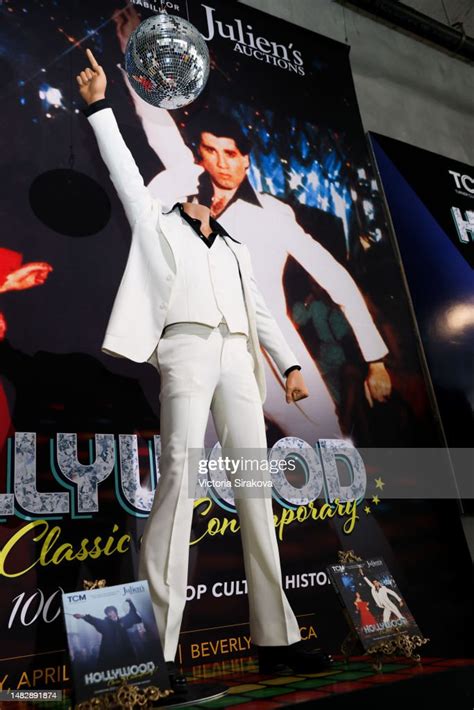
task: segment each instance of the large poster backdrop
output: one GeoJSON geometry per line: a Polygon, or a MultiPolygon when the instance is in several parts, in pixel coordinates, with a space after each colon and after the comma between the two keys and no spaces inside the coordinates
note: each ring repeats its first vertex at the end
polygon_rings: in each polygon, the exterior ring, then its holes
{"type": "MultiPolygon", "coordinates": [[[[241,147],[227,155],[221,179],[240,177],[237,198],[218,218],[231,233],[249,246],[261,290],[301,361],[312,396],[298,408],[285,405],[282,387],[269,367],[266,412],[270,447],[286,436],[300,436],[306,443],[306,456],[316,456],[318,439],[343,437],[357,446],[436,446],[439,442],[420,365],[412,322],[361,127],[346,47],[240,5],[215,0],[187,2],[190,19],[208,40],[213,63],[209,85],[196,103],[178,112],[143,111],[128,90],[121,67],[126,39],[138,20],[153,11],[144,7],[113,15],[124,6],[116,1],[40,0],[26,4],[10,0],[0,5],[1,179],[1,427],[0,680],[4,687],[44,687],[66,684],[65,638],[60,616],[60,592],[81,589],[84,579],[123,583],[134,579],[140,537],[159,474],[159,377],[153,367],[110,358],[99,350],[130,245],[130,230],[100,157],[74,85],[74,76],[85,66],[85,47],[90,46],[107,72],[109,97],[127,142],[150,188],[166,202],[198,195],[201,200],[212,199],[212,173],[199,149],[202,132],[223,130],[241,147]],[[379,337],[387,344],[392,393],[387,402],[371,401],[365,380],[379,337]],[[375,324],[357,339],[357,309],[340,294],[353,293],[351,275],[375,324]]],[[[297,506],[280,494],[275,501],[275,522],[280,543],[285,589],[299,617],[304,637],[336,652],[347,629],[324,570],[341,549],[354,548],[361,556],[384,556],[434,653],[466,653],[471,590],[463,577],[467,555],[456,510],[451,504],[391,501],[381,472],[367,471],[358,482],[358,500],[331,506],[320,491],[297,506]]],[[[236,516],[231,504],[209,498],[197,501],[191,544],[189,591],[179,653],[186,664],[233,658],[249,650],[246,591],[236,516]]],[[[168,11],[187,16],[185,5],[166,2],[168,11]]],[[[210,426],[207,443],[215,444],[210,426]]]]}

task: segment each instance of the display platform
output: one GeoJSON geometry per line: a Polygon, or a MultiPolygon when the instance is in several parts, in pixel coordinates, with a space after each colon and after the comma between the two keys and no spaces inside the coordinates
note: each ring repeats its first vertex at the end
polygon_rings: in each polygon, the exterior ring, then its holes
{"type": "Polygon", "coordinates": [[[225,697],[202,705],[187,706],[195,708],[232,708],[236,710],[274,710],[290,706],[323,708],[354,707],[392,707],[400,702],[422,700],[425,706],[432,701],[434,707],[439,707],[441,701],[450,702],[450,707],[460,710],[471,710],[474,705],[474,658],[467,659],[423,658],[421,665],[410,662],[405,658],[393,658],[384,665],[381,673],[376,672],[371,662],[365,656],[352,658],[348,663],[338,656],[330,670],[312,675],[294,674],[290,676],[272,677],[259,674],[256,662],[252,659],[243,659],[227,663],[217,663],[200,666],[192,669],[192,676],[196,683],[213,680],[226,684],[229,688],[225,697]]]}
{"type": "MultiPolygon", "coordinates": [[[[316,674],[294,674],[290,676],[272,677],[260,674],[255,659],[245,658],[197,666],[187,671],[190,690],[187,697],[176,697],[175,707],[221,709],[231,707],[235,710],[275,710],[286,707],[348,708],[348,701],[351,707],[401,707],[400,703],[422,701],[425,706],[441,707],[445,703],[457,710],[471,710],[474,705],[474,659],[424,657],[421,664],[416,664],[404,658],[393,658],[383,666],[382,672],[377,672],[366,656],[352,658],[348,663],[338,656],[330,670],[316,674]],[[207,702],[196,702],[197,695],[205,684],[210,691],[214,687],[214,693],[209,692],[207,702]]],[[[3,705],[8,710],[36,710],[40,707],[50,710],[68,710],[72,707],[69,692],[65,691],[63,701],[32,704],[13,702],[3,705]]]]}
{"type": "Polygon", "coordinates": [[[189,685],[185,692],[179,692],[153,704],[152,708],[171,708],[175,709],[187,707],[196,707],[209,706],[209,702],[220,701],[219,707],[226,707],[226,705],[222,704],[222,700],[228,691],[228,686],[222,683],[208,682],[204,683],[193,680],[189,685]]]}

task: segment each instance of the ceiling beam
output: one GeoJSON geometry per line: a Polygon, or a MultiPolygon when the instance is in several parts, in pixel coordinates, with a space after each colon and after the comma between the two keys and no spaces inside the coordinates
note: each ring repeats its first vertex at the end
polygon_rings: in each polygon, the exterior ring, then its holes
{"type": "Polygon", "coordinates": [[[472,63],[474,62],[474,39],[466,35],[462,28],[448,26],[400,2],[393,0],[336,0],[340,4],[352,7],[385,23],[395,27],[448,52],[456,57],[472,63]]]}

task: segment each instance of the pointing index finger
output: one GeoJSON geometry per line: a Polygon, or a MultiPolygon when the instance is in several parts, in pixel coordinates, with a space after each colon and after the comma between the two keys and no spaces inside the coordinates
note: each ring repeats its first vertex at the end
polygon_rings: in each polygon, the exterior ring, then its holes
{"type": "Polygon", "coordinates": [[[92,52],[89,48],[86,51],[87,56],[91,65],[92,69],[96,70],[97,69],[99,65],[92,52]]]}

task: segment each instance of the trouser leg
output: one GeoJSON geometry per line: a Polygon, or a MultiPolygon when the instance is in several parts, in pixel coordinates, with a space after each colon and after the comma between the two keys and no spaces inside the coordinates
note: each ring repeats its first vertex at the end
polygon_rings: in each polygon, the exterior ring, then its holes
{"type": "MultiPolygon", "coordinates": [[[[334,403],[314,361],[294,327],[290,325],[295,334],[295,339],[291,346],[295,353],[297,361],[301,366],[305,381],[311,397],[290,406],[285,402],[284,387],[282,379],[264,356],[264,365],[267,388],[267,394],[264,406],[265,416],[279,427],[285,436],[291,436],[301,438],[311,446],[315,446],[318,440],[324,438],[342,438],[341,428],[336,413],[334,403]]],[[[210,446],[214,444],[217,438],[214,425],[210,418],[207,426],[206,435],[206,444],[210,446]]]]}
{"type": "MultiPolygon", "coordinates": [[[[271,488],[259,489],[255,497],[244,495],[241,499],[236,495],[236,505],[241,527],[241,535],[248,589],[251,634],[253,642],[258,645],[271,646],[287,645],[301,640],[298,623],[282,588],[280,560],[273,518],[271,488]]],[[[225,453],[231,451],[237,459],[250,449],[266,457],[266,438],[262,406],[253,370],[253,360],[247,349],[246,337],[230,334],[225,338],[222,352],[220,376],[212,401],[211,409],[219,440],[225,453]]],[[[263,477],[252,471],[250,476],[263,477]]]]}
{"type": "Polygon", "coordinates": [[[194,332],[182,332],[178,329],[170,328],[160,341],[157,352],[161,378],[160,400],[161,404],[160,427],[161,443],[160,478],[151,512],[145,529],[140,556],[139,574],[149,582],[155,615],[166,661],[173,660],[176,654],[182,617],[185,604],[188,572],[190,530],[192,522],[194,485],[188,481],[188,450],[202,448],[212,397],[219,371],[220,345],[221,338],[218,331],[196,327],[194,332]]]}
{"type": "Polygon", "coordinates": [[[398,607],[392,602],[390,602],[389,606],[388,604],[389,613],[393,613],[398,619],[403,618],[403,615],[398,607]]]}

